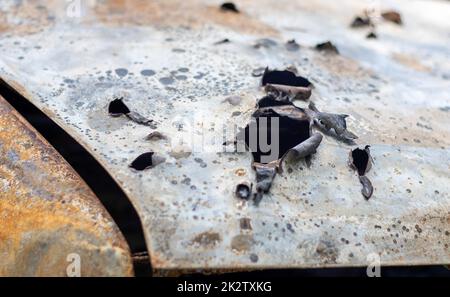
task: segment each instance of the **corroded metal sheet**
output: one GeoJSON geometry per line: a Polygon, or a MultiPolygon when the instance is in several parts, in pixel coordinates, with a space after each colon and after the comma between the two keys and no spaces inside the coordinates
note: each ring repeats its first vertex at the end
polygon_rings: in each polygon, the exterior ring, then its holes
{"type": "Polygon", "coordinates": [[[109,215],[88,187],[58,153],[0,96],[0,270],[0,276],[133,276],[131,256],[127,245],[122,235],[109,215]]]}
{"type": "Polygon", "coordinates": [[[36,6],[26,1],[2,1],[1,8],[10,23],[21,24],[22,32],[10,25],[1,35],[0,76],[47,114],[91,152],[120,184],[141,215],[153,267],[157,269],[244,269],[278,267],[361,266],[373,261],[375,253],[384,265],[408,265],[450,263],[450,200],[449,193],[450,163],[449,116],[450,96],[449,3],[444,1],[399,1],[392,8],[389,1],[377,2],[382,10],[394,8],[402,12],[403,26],[381,21],[377,28],[378,39],[366,39],[367,29],[350,29],[351,20],[373,1],[275,1],[236,1],[241,13],[220,12],[217,1],[123,1],[81,1],[81,10],[52,2],[36,13],[34,28],[40,27],[39,32],[26,32],[26,19],[11,8],[36,6]],[[374,187],[374,193],[369,202],[363,199],[357,175],[346,165],[350,146],[325,136],[308,169],[303,161],[286,166],[284,173],[275,177],[273,186],[258,207],[236,198],[234,193],[237,183],[255,180],[250,153],[221,152],[223,126],[231,123],[243,128],[248,123],[257,99],[263,96],[259,78],[251,76],[254,70],[262,67],[283,68],[293,65],[314,84],[311,99],[321,111],[349,114],[348,128],[359,136],[358,145],[370,144],[374,163],[368,175],[374,187]],[[109,117],[108,102],[121,96],[129,108],[153,120],[167,139],[146,140],[152,128],[134,123],[125,117],[109,117]],[[166,161],[153,168],[137,172],[127,166],[139,155],[151,151],[159,154],[166,161]],[[192,135],[197,146],[208,133],[217,137],[216,147],[192,148],[189,141],[180,142],[192,135]],[[315,51],[314,44],[330,40],[338,47],[339,55],[315,51]],[[300,46],[285,45],[294,38],[300,46]],[[240,100],[227,100],[228,96],[240,96],[240,100]],[[231,42],[216,43],[224,39],[231,42]]]}

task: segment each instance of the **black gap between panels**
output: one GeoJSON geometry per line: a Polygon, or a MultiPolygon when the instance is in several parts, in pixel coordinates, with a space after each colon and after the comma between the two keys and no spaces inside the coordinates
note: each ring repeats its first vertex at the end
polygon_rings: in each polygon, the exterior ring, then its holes
{"type": "MultiPolygon", "coordinates": [[[[15,90],[0,78],[0,95],[14,107],[64,158],[81,177],[92,190],[101,202],[113,219],[124,236],[131,250],[132,254],[138,254],[147,253],[147,249],[141,223],[138,215],[131,203],[122,190],[114,180],[93,156],[89,153],[76,141],[66,132],[49,118],[41,111],[15,90]]],[[[150,261],[134,261],[135,276],[146,276],[151,275],[150,261]]]]}

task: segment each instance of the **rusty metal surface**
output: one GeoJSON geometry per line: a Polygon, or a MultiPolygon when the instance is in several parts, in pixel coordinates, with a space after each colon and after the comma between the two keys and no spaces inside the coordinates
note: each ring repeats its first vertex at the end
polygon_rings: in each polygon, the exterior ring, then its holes
{"type": "MultiPolygon", "coordinates": [[[[443,1],[397,1],[395,6],[402,14],[404,26],[382,22],[378,27],[378,39],[365,39],[367,31],[351,29],[348,24],[368,5],[363,1],[275,1],[236,1],[242,14],[221,13],[218,9],[219,1],[118,1],[83,1],[81,17],[68,17],[66,4],[37,0],[44,7],[35,14],[37,33],[26,29],[25,18],[14,11],[37,6],[34,1],[2,1],[0,7],[9,22],[21,24],[20,30],[11,25],[0,34],[0,76],[47,114],[91,152],[119,183],[135,206],[143,222],[152,264],[155,269],[246,269],[276,267],[364,266],[377,254],[384,265],[442,264],[450,262],[449,132],[450,80],[449,19],[450,3],[443,1]],[[314,84],[311,99],[321,111],[349,114],[348,127],[359,136],[359,145],[370,144],[374,165],[368,175],[375,189],[370,201],[364,201],[358,179],[346,163],[351,147],[325,135],[309,169],[302,162],[291,164],[283,174],[276,177],[270,192],[257,207],[234,197],[235,186],[242,181],[254,182],[250,153],[223,153],[204,150],[180,153],[188,144],[172,144],[187,134],[199,135],[200,125],[189,125],[201,118],[206,132],[220,136],[223,125],[231,122],[241,127],[248,123],[257,99],[263,96],[259,79],[252,76],[252,70],[262,67],[284,68],[292,64],[314,84]],[[115,97],[123,97],[129,108],[156,121],[158,130],[169,138],[153,141],[146,140],[151,128],[131,122],[125,117],[112,118],[107,114],[108,103],[115,97]],[[127,166],[139,155],[152,150],[166,158],[166,162],[145,171],[135,172],[127,166]],[[314,44],[330,40],[338,47],[339,55],[314,51],[314,44]],[[301,46],[296,50],[286,49],[285,42],[294,38],[301,46]],[[270,38],[277,44],[266,46],[253,47],[262,38],[270,38]],[[236,95],[241,97],[239,104],[231,105],[223,99],[236,95]],[[246,221],[251,228],[241,228],[242,218],[246,221]],[[226,37],[231,43],[214,44],[226,37]]],[[[382,10],[392,8],[389,1],[379,1],[382,10]]]]}
{"type": "Polygon", "coordinates": [[[0,276],[66,276],[68,267],[74,260],[74,253],[80,257],[80,276],[133,276],[131,256],[126,242],[112,219],[88,187],[58,153],[0,96],[0,269],[0,276]]]}

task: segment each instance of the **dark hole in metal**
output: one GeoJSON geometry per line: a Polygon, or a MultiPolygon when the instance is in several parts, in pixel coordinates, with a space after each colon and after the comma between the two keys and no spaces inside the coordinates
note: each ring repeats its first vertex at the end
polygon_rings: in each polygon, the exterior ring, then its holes
{"type": "Polygon", "coordinates": [[[282,71],[276,70],[270,70],[266,68],[266,70],[262,78],[262,85],[264,86],[268,84],[272,84],[292,86],[301,87],[307,87],[311,85],[311,84],[306,78],[296,75],[292,72],[287,70],[282,71]]]}
{"type": "Polygon", "coordinates": [[[250,198],[251,194],[251,190],[252,186],[250,184],[246,183],[241,183],[236,186],[236,191],[235,193],[237,197],[242,199],[247,200],[250,198]]]}
{"type": "Polygon", "coordinates": [[[153,166],[153,158],[154,152],[146,152],[148,153],[144,153],[137,157],[130,165],[130,167],[136,170],[141,171],[149,168],[153,166]]]}
{"type": "Polygon", "coordinates": [[[117,116],[125,114],[129,114],[130,112],[129,108],[128,108],[122,100],[122,98],[117,98],[110,102],[108,109],[109,114],[113,116],[117,116]]]}
{"type": "Polygon", "coordinates": [[[360,176],[364,175],[368,165],[369,160],[369,156],[366,150],[357,148],[352,151],[353,164],[356,168],[360,176]]]}
{"type": "Polygon", "coordinates": [[[222,4],[220,8],[224,11],[228,11],[236,13],[240,13],[240,12],[237,8],[235,4],[231,2],[226,2],[222,4]]]}
{"type": "MultiPolygon", "coordinates": [[[[144,252],[148,252],[140,219],[136,211],[126,195],[120,187],[96,159],[66,132],[18,92],[4,81],[0,79],[0,95],[8,101],[64,158],[81,177],[96,195],[111,216],[125,238],[130,248],[132,254],[144,252]]],[[[133,262],[134,270],[136,276],[150,276],[153,272],[149,261],[144,262],[133,262]]]]}
{"type": "MultiPolygon", "coordinates": [[[[256,135],[252,135],[256,138],[257,147],[255,151],[252,151],[253,158],[255,162],[261,163],[265,164],[279,159],[290,149],[295,146],[304,141],[310,137],[310,125],[308,119],[296,119],[285,116],[281,116],[272,109],[268,109],[259,113],[259,115],[256,119],[256,135]],[[272,120],[278,117],[279,127],[278,131],[273,131],[279,135],[279,141],[278,145],[272,142],[271,136],[272,132],[272,120]],[[266,146],[266,143],[260,143],[260,130],[261,128],[266,130],[267,138],[267,145],[270,145],[271,150],[268,152],[263,152],[261,149],[261,144],[266,146]],[[267,118],[267,125],[260,124],[260,118],[267,118]],[[279,154],[272,156],[271,151],[274,149],[277,149],[279,154]],[[262,162],[261,156],[266,156],[265,162],[262,162]],[[266,159],[270,156],[269,160],[266,159]]],[[[245,129],[245,143],[250,149],[250,127],[248,124],[245,129]]]]}
{"type": "Polygon", "coordinates": [[[227,38],[224,39],[220,40],[214,43],[214,45],[218,45],[228,43],[231,41],[227,38]]]}

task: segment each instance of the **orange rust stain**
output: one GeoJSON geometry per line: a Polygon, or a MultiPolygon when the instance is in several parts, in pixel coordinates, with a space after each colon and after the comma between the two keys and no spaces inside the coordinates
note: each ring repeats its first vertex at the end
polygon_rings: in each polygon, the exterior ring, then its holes
{"type": "Polygon", "coordinates": [[[213,23],[238,31],[252,34],[277,35],[278,31],[272,27],[253,17],[243,11],[239,14],[221,11],[218,6],[208,6],[196,0],[188,1],[175,1],[171,0],[157,1],[135,0],[110,0],[98,5],[95,10],[96,17],[101,21],[110,24],[115,24],[119,25],[128,23],[140,25],[152,25],[160,27],[174,27],[185,26],[197,28],[213,23]]]}
{"type": "Polygon", "coordinates": [[[374,74],[371,70],[364,68],[356,61],[352,59],[340,55],[321,53],[316,53],[314,57],[314,63],[319,67],[323,69],[327,69],[331,74],[335,74],[337,76],[353,77],[355,78],[362,79],[367,78],[374,74]]]}

